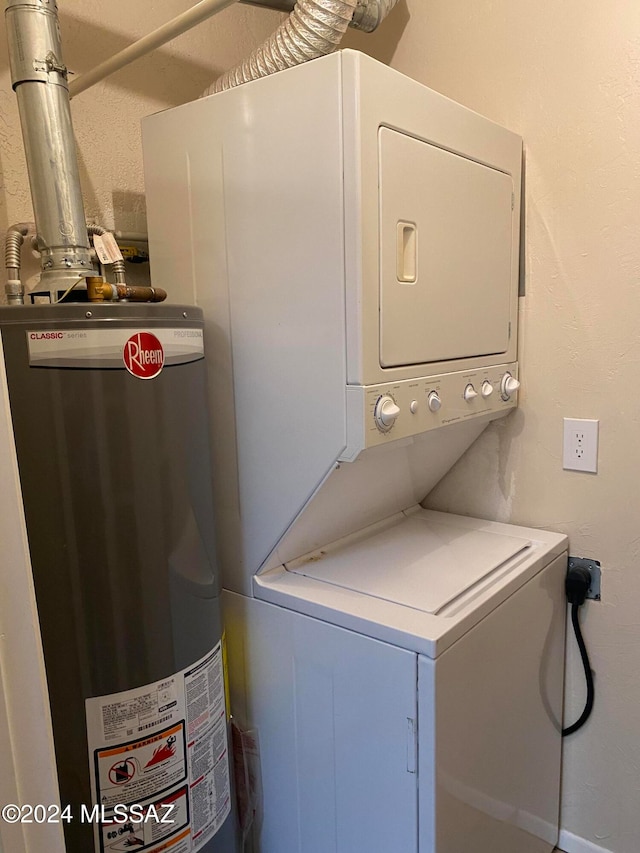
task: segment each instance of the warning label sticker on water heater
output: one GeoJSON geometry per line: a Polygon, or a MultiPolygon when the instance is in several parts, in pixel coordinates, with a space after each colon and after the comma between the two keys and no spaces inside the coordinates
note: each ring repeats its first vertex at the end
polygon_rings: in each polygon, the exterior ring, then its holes
{"type": "Polygon", "coordinates": [[[231,799],[222,645],[221,641],[211,652],[189,667],[166,679],[132,690],[86,700],[87,729],[93,802],[100,810],[100,820],[95,827],[96,850],[102,853],[118,853],[132,849],[154,853],[196,853],[220,828],[230,813],[231,799]]]}

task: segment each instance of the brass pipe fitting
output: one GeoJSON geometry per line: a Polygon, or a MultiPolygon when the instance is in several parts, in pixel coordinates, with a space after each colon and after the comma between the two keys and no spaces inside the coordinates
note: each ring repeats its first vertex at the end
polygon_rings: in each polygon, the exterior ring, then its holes
{"type": "Polygon", "coordinates": [[[88,300],[93,303],[119,301],[142,302],[161,302],[167,299],[167,292],[161,289],[151,287],[114,284],[107,283],[100,277],[87,277],[87,288],[88,300]]]}

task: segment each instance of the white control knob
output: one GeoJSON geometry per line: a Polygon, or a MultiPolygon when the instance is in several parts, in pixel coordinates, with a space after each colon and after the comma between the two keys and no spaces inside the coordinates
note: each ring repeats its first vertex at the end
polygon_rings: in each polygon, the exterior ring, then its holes
{"type": "Polygon", "coordinates": [[[435,413],[441,409],[442,403],[438,393],[435,391],[431,391],[428,396],[428,407],[430,411],[435,413]]]}
{"type": "Polygon", "coordinates": [[[412,400],[409,407],[412,414],[416,414],[418,412],[419,408],[419,404],[417,400],[412,400]]]}
{"type": "Polygon", "coordinates": [[[506,373],[503,377],[501,383],[502,400],[508,400],[512,394],[516,392],[520,386],[520,382],[509,373],[506,373]]]}
{"type": "Polygon", "coordinates": [[[394,424],[400,412],[399,408],[392,397],[388,395],[384,395],[377,401],[374,415],[377,426],[381,431],[386,432],[390,430],[394,424]]]}
{"type": "Polygon", "coordinates": [[[468,384],[465,389],[463,395],[465,401],[470,402],[478,396],[478,392],[477,392],[472,384],[468,384]]]}
{"type": "Polygon", "coordinates": [[[492,383],[485,379],[481,387],[481,393],[482,397],[486,399],[491,396],[494,390],[492,383]]]}

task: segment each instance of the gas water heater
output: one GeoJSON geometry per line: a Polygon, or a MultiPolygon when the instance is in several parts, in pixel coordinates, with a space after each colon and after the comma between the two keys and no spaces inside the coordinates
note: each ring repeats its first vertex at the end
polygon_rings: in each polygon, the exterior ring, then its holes
{"type": "Polygon", "coordinates": [[[61,807],[67,853],[115,853],[132,849],[156,853],[232,853],[237,846],[229,757],[224,652],[214,538],[202,316],[195,307],[85,304],[0,308],[0,396],[9,400],[50,703],[61,807]]]}

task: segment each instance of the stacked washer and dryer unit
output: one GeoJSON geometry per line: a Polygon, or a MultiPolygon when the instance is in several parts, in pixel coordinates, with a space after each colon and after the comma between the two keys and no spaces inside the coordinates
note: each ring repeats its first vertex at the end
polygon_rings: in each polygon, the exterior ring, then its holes
{"type": "Polygon", "coordinates": [[[155,284],[171,283],[173,295],[204,308],[209,353],[214,470],[234,716],[260,734],[264,815],[253,840],[260,853],[547,853],[557,841],[558,827],[567,539],[557,534],[425,510],[419,503],[491,421],[509,414],[518,403],[517,316],[522,141],[518,136],[364,55],[345,51],[146,119],[143,127],[151,253],[155,284]]]}

